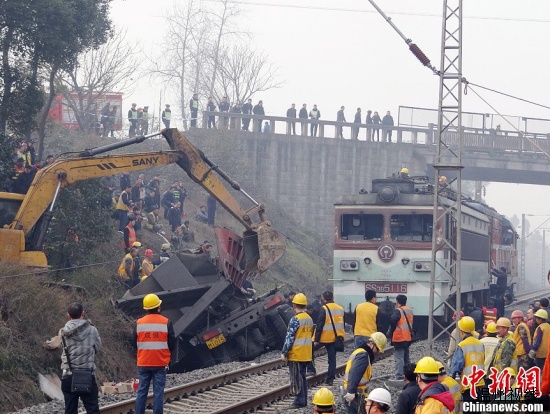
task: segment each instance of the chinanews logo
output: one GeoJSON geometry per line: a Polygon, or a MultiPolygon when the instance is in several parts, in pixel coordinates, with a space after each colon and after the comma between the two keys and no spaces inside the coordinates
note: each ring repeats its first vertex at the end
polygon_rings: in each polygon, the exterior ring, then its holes
{"type": "Polygon", "coordinates": [[[487,377],[490,383],[487,388],[475,388],[479,382],[486,374],[485,370],[477,368],[474,364],[471,374],[462,377],[461,384],[465,387],[470,387],[470,396],[478,402],[463,402],[463,412],[486,412],[490,413],[495,412],[543,412],[543,404],[526,402],[541,397],[540,368],[534,367],[526,370],[521,366],[515,379],[507,369],[500,372],[492,366],[487,377]]]}

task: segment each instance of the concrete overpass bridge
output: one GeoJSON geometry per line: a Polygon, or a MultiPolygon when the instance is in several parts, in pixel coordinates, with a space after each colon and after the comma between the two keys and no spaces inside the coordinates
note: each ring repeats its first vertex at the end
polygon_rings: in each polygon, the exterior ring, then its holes
{"type": "MultiPolygon", "coordinates": [[[[251,116],[250,132],[240,130],[242,114],[226,114],[204,112],[203,119],[211,115],[220,116],[219,129],[193,128],[187,134],[201,147],[229,145],[250,162],[249,178],[259,185],[267,196],[279,202],[298,222],[306,227],[318,229],[320,233],[330,238],[334,227],[333,204],[341,194],[357,193],[362,188],[370,191],[371,179],[389,176],[406,166],[412,175],[434,175],[432,166],[436,149],[434,124],[424,128],[392,126],[392,142],[389,142],[388,128],[380,125],[380,141],[372,140],[375,127],[359,124],[318,121],[318,136],[290,135],[291,125],[288,118],[268,116],[251,116]],[[266,121],[270,126],[270,133],[258,132],[266,121]],[[339,128],[343,128],[345,139],[336,138],[339,128]]],[[[471,128],[465,128],[462,135],[463,143],[463,180],[547,185],[550,181],[550,140],[547,135],[471,128]]],[[[446,132],[445,142],[458,139],[458,132],[446,132]]],[[[231,173],[231,164],[216,158],[220,165],[231,173]]],[[[310,131],[310,120],[305,120],[304,131],[310,131]]],[[[296,133],[302,132],[301,122],[296,122],[296,133]]]]}

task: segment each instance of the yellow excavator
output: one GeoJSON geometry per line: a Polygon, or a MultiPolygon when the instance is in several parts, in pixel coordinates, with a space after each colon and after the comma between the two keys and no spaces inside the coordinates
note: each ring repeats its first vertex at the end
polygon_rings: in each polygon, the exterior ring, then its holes
{"type": "Polygon", "coordinates": [[[44,239],[52,217],[55,203],[61,189],[76,182],[126,172],[146,169],[157,166],[177,163],[191,178],[211,195],[245,227],[242,242],[244,250],[243,270],[263,272],[281,258],[285,251],[284,238],[272,228],[265,214],[264,206],[257,202],[223,171],[210,160],[177,129],[166,129],[159,133],[147,135],[84,151],[78,157],[62,159],[58,159],[46,167],[38,171],[27,193],[23,195],[11,193],[0,192],[0,261],[15,262],[34,268],[47,268],[47,259],[42,250],[44,239]],[[117,155],[97,156],[109,151],[142,142],[161,133],[170,146],[170,150],[117,155]],[[242,192],[254,205],[246,211],[218,178],[219,176],[228,182],[233,189],[242,192]]]}

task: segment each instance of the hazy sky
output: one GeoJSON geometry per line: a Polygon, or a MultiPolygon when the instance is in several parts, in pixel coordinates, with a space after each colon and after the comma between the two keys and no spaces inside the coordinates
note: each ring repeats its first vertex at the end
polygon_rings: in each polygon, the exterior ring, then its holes
{"type": "MultiPolygon", "coordinates": [[[[283,87],[254,96],[253,101],[263,99],[267,114],[284,115],[290,103],[318,105],[324,119],[334,120],[340,106],[345,104],[347,120],[352,120],[357,107],[385,112],[391,110],[397,123],[398,106],[437,108],[439,82],[429,69],[422,66],[410,52],[402,39],[366,0],[303,0],[299,2],[288,0],[242,0],[239,4],[244,13],[239,26],[253,35],[252,42],[258,50],[264,50],[278,67],[279,79],[285,83],[283,87]]],[[[549,59],[546,43],[550,33],[550,2],[538,0],[476,0],[464,2],[463,37],[463,75],[471,82],[546,105],[550,104],[549,59]]],[[[440,68],[442,0],[376,0],[377,4],[388,14],[403,33],[420,47],[435,67],[440,68]]],[[[127,29],[130,38],[137,42],[146,55],[161,59],[165,20],[162,16],[176,0],[157,0],[154,4],[145,0],[113,0],[112,15],[117,27],[127,29]]],[[[487,202],[505,214],[549,214],[550,191],[547,187],[492,183],[487,190],[487,202]]],[[[550,110],[475,89],[502,114],[543,118],[550,118],[550,110]]],[[[162,85],[142,78],[133,93],[125,97],[124,114],[131,101],[157,108],[161,91],[167,95],[162,103],[176,103],[176,94],[162,85]]],[[[494,113],[491,109],[470,91],[463,99],[463,111],[494,113]]]]}

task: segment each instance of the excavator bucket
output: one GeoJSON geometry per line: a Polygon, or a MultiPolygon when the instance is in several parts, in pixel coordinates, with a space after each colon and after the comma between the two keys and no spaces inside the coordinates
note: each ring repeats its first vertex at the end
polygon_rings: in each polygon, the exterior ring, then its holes
{"type": "Polygon", "coordinates": [[[240,287],[245,273],[263,272],[283,256],[285,249],[284,238],[277,232],[267,225],[258,227],[258,231],[248,230],[244,232],[242,237],[225,228],[217,227],[215,229],[219,255],[222,266],[228,278],[236,285],[240,287]]]}

